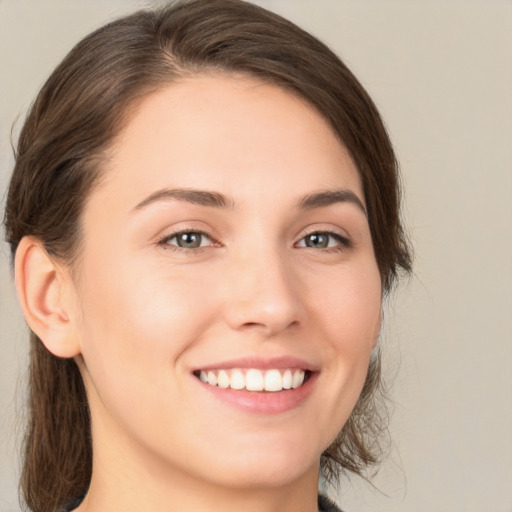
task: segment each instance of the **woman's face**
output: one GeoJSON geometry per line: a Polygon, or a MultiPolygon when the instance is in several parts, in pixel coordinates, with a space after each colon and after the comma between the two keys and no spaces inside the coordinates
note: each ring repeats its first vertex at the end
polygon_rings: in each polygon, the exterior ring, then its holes
{"type": "Polygon", "coordinates": [[[181,475],[228,486],[273,485],[292,482],[308,474],[316,474],[321,453],[331,443],[351,413],[365,380],[369,358],[380,331],[381,281],[372,246],[360,179],[351,159],[324,119],[303,101],[277,87],[246,78],[204,76],[178,82],[143,100],[111,151],[104,176],[86,204],[83,217],[83,251],[75,283],[80,313],[76,332],[81,351],[80,364],[90,400],[96,461],[116,461],[125,468],[134,463],[150,473],[181,475]]]}

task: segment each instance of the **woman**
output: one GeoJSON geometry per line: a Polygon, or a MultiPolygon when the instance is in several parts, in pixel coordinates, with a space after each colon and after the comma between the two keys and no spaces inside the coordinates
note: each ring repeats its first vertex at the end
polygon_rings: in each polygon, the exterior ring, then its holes
{"type": "Polygon", "coordinates": [[[30,410],[21,487],[29,509],[40,511],[218,510],[291,511],[335,510],[333,503],[317,496],[319,471],[333,482],[343,470],[361,474],[379,459],[377,437],[383,426],[375,401],[380,385],[378,341],[383,296],[389,292],[400,270],[410,271],[410,258],[400,222],[397,168],[393,150],[375,105],[348,69],[321,43],[291,23],[259,7],[235,0],[194,0],[156,11],[143,11],[111,23],[82,40],[51,75],[34,104],[21,132],[4,221],[14,260],[17,292],[31,332],[30,410]]]}

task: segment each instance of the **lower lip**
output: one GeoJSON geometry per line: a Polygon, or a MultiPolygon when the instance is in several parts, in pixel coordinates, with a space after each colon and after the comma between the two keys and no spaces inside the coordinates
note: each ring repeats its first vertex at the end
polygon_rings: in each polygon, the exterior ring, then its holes
{"type": "Polygon", "coordinates": [[[279,414],[293,409],[298,407],[305,401],[312,391],[318,375],[316,372],[311,374],[306,382],[299,388],[274,392],[256,392],[244,390],[225,389],[204,383],[195,377],[194,378],[205,390],[211,393],[214,397],[223,402],[247,412],[258,414],[279,414]]]}

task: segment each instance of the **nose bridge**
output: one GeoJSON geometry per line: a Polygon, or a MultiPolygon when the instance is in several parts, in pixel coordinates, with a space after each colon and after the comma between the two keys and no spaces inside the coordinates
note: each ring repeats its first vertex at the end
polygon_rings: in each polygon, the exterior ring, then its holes
{"type": "Polygon", "coordinates": [[[252,244],[250,248],[238,251],[230,262],[230,266],[225,309],[227,322],[234,329],[250,328],[265,331],[267,335],[271,335],[299,322],[300,304],[292,268],[282,250],[268,242],[266,243],[252,244]]]}

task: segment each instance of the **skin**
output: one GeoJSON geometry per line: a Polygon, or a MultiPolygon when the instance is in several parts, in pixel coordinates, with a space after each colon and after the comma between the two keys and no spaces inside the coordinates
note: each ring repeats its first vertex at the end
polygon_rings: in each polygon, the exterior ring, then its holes
{"type": "Polygon", "coordinates": [[[47,347],[58,355],[75,356],[85,381],[92,415],[94,462],[92,484],[79,512],[122,511],[245,510],[257,512],[315,511],[320,455],[338,433],[352,411],[364,383],[371,353],[377,341],[381,320],[381,283],[364,210],[352,200],[306,209],[298,206],[304,197],[320,191],[348,191],[365,204],[358,172],[348,153],[323,117],[305,102],[277,87],[248,78],[206,75],[180,81],[144,99],[110,151],[104,177],[88,199],[83,215],[83,240],[80,259],[73,272],[45,259],[37,242],[25,240],[20,247],[18,288],[37,290],[39,301],[59,321],[46,321],[44,329],[33,321],[47,347]],[[219,401],[191,372],[211,364],[242,357],[270,358],[280,356],[296,356],[314,366],[316,378],[308,396],[300,405],[276,414],[259,414],[219,401]],[[164,189],[191,189],[213,191],[227,197],[228,207],[207,206],[168,196],[148,202],[147,198],[164,189]],[[178,248],[173,233],[186,230],[206,232],[198,249],[178,248]],[[311,246],[311,232],[330,233],[328,247],[311,246]],[[38,264],[48,272],[37,281],[38,264]],[[349,240],[348,245],[336,239],[337,234],[349,240]],[[46,296],[36,285],[45,282],[46,296]],[[64,334],[55,334],[57,324],[64,334]]]}

